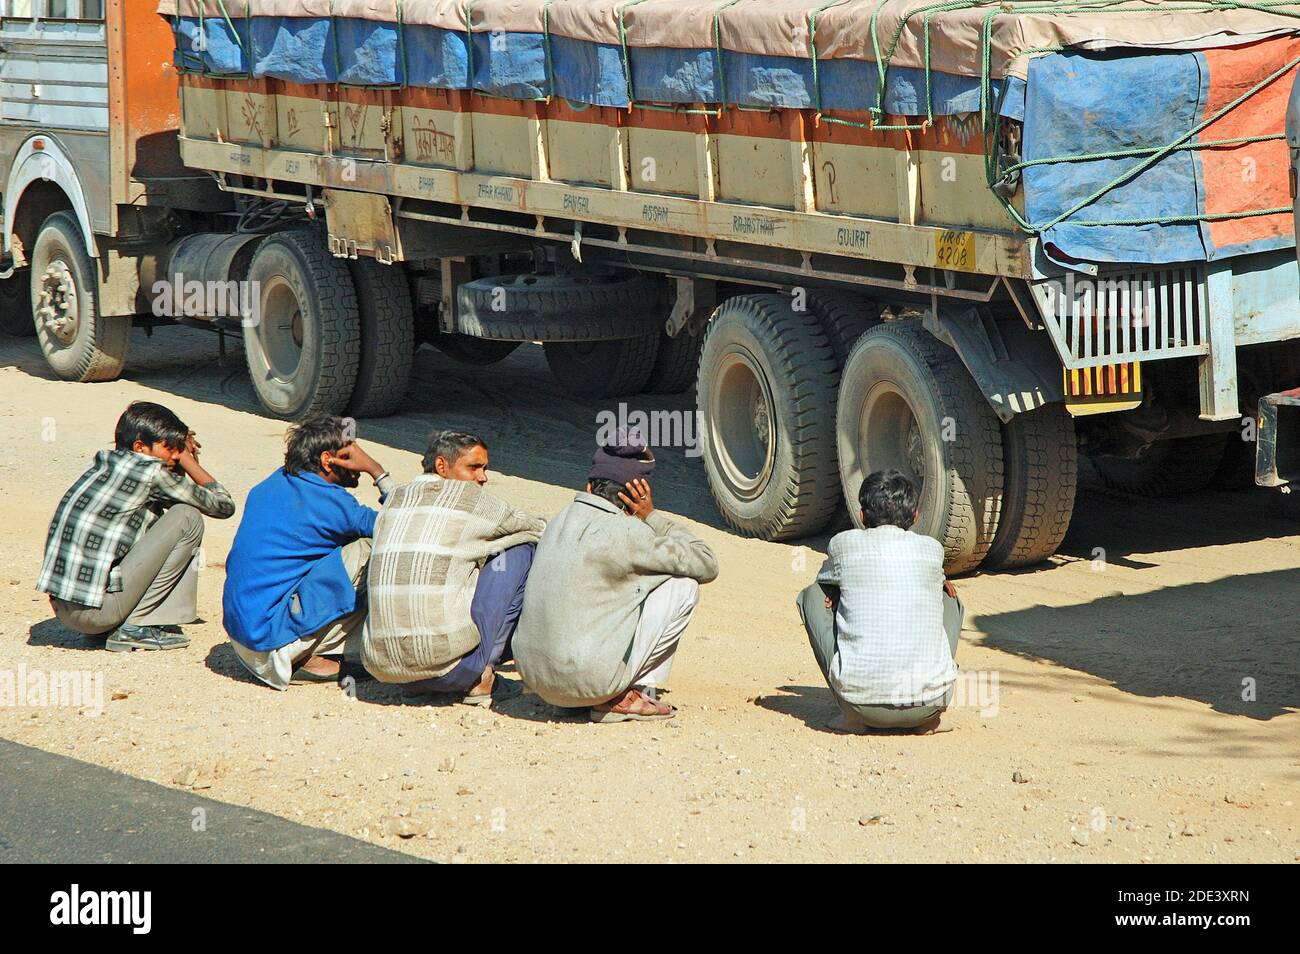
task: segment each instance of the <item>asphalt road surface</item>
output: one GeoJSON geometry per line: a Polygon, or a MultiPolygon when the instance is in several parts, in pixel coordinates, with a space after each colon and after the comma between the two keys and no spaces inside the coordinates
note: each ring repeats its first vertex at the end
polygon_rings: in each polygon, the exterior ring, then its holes
{"type": "Polygon", "coordinates": [[[235,806],[145,781],[84,762],[0,739],[0,863],[415,863],[421,860],[327,830],[301,825],[270,814],[235,806]]]}

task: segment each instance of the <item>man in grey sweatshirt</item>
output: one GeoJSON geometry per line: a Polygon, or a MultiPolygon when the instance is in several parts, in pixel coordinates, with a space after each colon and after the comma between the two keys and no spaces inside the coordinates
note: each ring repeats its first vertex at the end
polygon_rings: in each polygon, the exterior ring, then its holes
{"type": "Polygon", "coordinates": [[[546,701],[561,707],[589,707],[595,723],[671,719],[676,710],[657,701],[657,689],[667,680],[678,643],[698,604],[699,585],[717,578],[717,559],[707,545],[654,509],[649,480],[655,458],[636,431],[621,435],[617,444],[597,449],[585,490],[548,525],[538,545],[513,646],[519,671],[527,685],[546,701]]]}

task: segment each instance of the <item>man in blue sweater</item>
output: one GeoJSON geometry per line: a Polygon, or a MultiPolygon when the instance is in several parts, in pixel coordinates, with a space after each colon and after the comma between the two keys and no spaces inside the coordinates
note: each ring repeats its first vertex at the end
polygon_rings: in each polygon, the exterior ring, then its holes
{"type": "Polygon", "coordinates": [[[366,617],[365,579],[377,511],[358,503],[346,488],[357,487],[361,473],[369,474],[379,489],[381,502],[394,485],[390,475],[354,441],[355,424],[349,419],[319,415],[289,429],[284,466],[251,490],[227,561],[224,594],[224,624],[234,650],[247,669],[271,687],[282,690],[297,682],[336,682],[340,663],[328,657],[359,652],[362,627],[366,617]]]}

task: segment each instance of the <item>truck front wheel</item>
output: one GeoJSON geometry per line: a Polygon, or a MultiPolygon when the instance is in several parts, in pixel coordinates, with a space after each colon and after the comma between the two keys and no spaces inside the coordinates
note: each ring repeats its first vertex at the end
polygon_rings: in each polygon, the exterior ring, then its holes
{"type": "Polygon", "coordinates": [[[840,383],[836,428],[841,481],[845,501],[856,526],[862,526],[858,494],[864,478],[873,471],[891,468],[904,472],[918,485],[921,502],[914,530],[937,539],[944,547],[946,571],[956,573],[976,569],[987,554],[997,530],[1003,491],[1003,454],[999,421],[954,352],[934,339],[914,320],[895,320],[873,327],[857,341],[843,370],[840,383]]]}
{"type": "Polygon", "coordinates": [[[356,295],[347,263],[328,254],[318,233],[305,229],[274,233],[260,244],[247,275],[260,305],[244,330],[245,351],[253,387],[265,410],[278,417],[297,420],[317,413],[338,414],[347,408],[356,383],[361,351],[360,322],[356,295]]]}
{"type": "Polygon", "coordinates": [[[86,249],[79,223],[70,212],[56,212],[46,219],[33,246],[31,264],[30,306],[39,342],[48,364],[61,379],[83,382],[101,381],[115,379],[123,370],[131,336],[131,318],[127,316],[103,316],[98,313],[96,266],[86,249]]]}
{"type": "Polygon", "coordinates": [[[821,531],[839,504],[835,463],[833,414],[837,363],[823,327],[811,311],[795,312],[788,297],[774,293],[731,297],[718,310],[708,328],[701,355],[697,388],[706,472],[715,501],[728,523],[740,532],[769,540],[790,539],[821,531]]]}

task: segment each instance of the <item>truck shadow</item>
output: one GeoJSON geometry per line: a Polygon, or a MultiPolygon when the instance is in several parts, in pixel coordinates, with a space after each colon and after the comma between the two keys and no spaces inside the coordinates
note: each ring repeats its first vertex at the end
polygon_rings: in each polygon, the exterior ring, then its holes
{"type": "MultiPolygon", "coordinates": [[[[562,393],[552,378],[540,346],[525,344],[501,363],[483,368],[464,365],[425,345],[417,352],[412,384],[399,411],[390,417],[362,420],[361,437],[421,455],[433,428],[452,428],[481,434],[490,443],[493,469],[522,478],[577,490],[584,482],[601,421],[640,412],[664,414],[657,443],[656,501],[665,510],[718,530],[731,532],[713,502],[700,456],[693,394],[647,395],[601,400],[579,400],[562,393]]],[[[1300,497],[1254,487],[1247,479],[1233,487],[1154,503],[1082,482],[1072,525],[1059,554],[1065,559],[1095,559],[1100,548],[1108,562],[1138,568],[1154,565],[1131,555],[1188,549],[1300,535],[1300,497]]],[[[123,379],[197,401],[218,404],[274,422],[259,406],[249,381],[240,339],[227,335],[223,354],[216,333],[177,325],[156,329],[151,336],[137,328],[123,379]]],[[[34,339],[0,338],[0,368],[11,367],[34,377],[53,379],[34,339]]],[[[821,554],[833,531],[847,526],[833,523],[830,530],[799,542],[821,554]]],[[[94,391],[83,385],[68,386],[71,399],[95,400],[94,391]]]]}
{"type": "Polygon", "coordinates": [[[1090,674],[1131,695],[1152,698],[1176,696],[1203,703],[1216,711],[1266,721],[1300,708],[1300,626],[1300,569],[1287,569],[1175,586],[1136,595],[1114,595],[1071,606],[1035,606],[1026,609],[978,616],[976,626],[986,634],[981,645],[1090,674]]]}
{"type": "Polygon", "coordinates": [[[1157,565],[1161,555],[1169,552],[1290,537],[1300,534],[1300,496],[1254,485],[1252,473],[1236,474],[1199,493],[1173,498],[1149,499],[1109,490],[1087,480],[1086,472],[1081,474],[1079,490],[1070,527],[1057,557],[1103,561],[1139,570],[1157,565]],[[1157,562],[1134,555],[1152,554],[1157,562]]]}
{"type": "MultiPolygon", "coordinates": [[[[709,493],[703,466],[697,452],[693,394],[644,395],[598,400],[574,399],[560,390],[551,375],[540,346],[526,343],[503,361],[488,367],[466,366],[425,345],[417,352],[411,388],[396,415],[360,421],[359,437],[422,455],[431,429],[449,428],[479,434],[489,443],[493,469],[529,480],[579,489],[585,481],[601,423],[638,412],[670,414],[657,417],[660,441],[652,440],[659,463],[655,475],[656,502],[665,510],[717,529],[727,529],[709,493]]],[[[257,401],[249,381],[240,339],[226,337],[224,357],[215,332],[185,327],[163,327],[149,336],[137,329],[123,379],[200,402],[219,404],[270,420],[257,401]]],[[[32,376],[53,379],[33,339],[0,338],[0,367],[13,366],[32,376]]]]}

